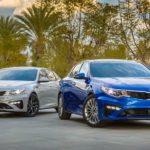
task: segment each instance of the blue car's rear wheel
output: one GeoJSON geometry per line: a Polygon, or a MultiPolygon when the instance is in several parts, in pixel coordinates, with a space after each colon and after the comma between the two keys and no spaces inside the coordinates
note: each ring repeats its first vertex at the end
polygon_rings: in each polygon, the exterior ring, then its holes
{"type": "Polygon", "coordinates": [[[100,127],[104,126],[104,121],[100,120],[98,116],[98,105],[94,97],[95,96],[92,96],[88,97],[88,98],[85,103],[84,106],[83,112],[84,118],[89,126],[94,127],[100,127]]]}
{"type": "Polygon", "coordinates": [[[71,116],[71,113],[66,112],[65,110],[64,103],[64,99],[62,94],[59,95],[58,104],[58,114],[60,119],[65,120],[69,120],[71,116]]]}

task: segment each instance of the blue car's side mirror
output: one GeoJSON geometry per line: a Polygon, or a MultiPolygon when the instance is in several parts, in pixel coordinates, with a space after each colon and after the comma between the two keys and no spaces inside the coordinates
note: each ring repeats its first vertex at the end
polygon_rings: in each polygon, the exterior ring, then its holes
{"type": "Polygon", "coordinates": [[[87,79],[87,76],[86,78],[84,73],[77,73],[74,78],[79,79],[87,79]]]}

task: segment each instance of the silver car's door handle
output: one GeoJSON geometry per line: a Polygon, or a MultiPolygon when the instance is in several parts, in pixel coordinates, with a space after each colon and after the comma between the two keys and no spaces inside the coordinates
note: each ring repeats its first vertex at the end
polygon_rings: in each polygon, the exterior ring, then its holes
{"type": "Polygon", "coordinates": [[[52,84],[47,85],[50,87],[56,87],[58,86],[54,83],[52,84]]]}
{"type": "Polygon", "coordinates": [[[55,87],[53,85],[49,85],[49,87],[55,87]]]}
{"type": "Polygon", "coordinates": [[[74,86],[77,84],[73,81],[71,81],[71,84],[74,86]]]}

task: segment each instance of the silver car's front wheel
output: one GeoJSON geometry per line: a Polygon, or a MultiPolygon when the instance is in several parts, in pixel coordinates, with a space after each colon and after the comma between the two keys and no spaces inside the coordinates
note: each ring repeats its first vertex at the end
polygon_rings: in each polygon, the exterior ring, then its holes
{"type": "Polygon", "coordinates": [[[33,117],[38,113],[39,109],[39,102],[37,97],[36,94],[33,93],[33,95],[32,93],[29,99],[27,107],[27,111],[26,115],[29,117],[33,117]]]}
{"type": "Polygon", "coordinates": [[[64,103],[64,99],[62,94],[59,95],[58,104],[58,114],[60,119],[65,120],[66,120],[70,119],[71,115],[72,114],[65,111],[64,103]]]}
{"type": "Polygon", "coordinates": [[[100,120],[98,116],[98,105],[94,97],[92,96],[88,98],[84,105],[84,111],[83,109],[84,113],[83,111],[84,118],[88,124],[89,126],[94,127],[98,127],[103,126],[103,121],[100,120]]]}

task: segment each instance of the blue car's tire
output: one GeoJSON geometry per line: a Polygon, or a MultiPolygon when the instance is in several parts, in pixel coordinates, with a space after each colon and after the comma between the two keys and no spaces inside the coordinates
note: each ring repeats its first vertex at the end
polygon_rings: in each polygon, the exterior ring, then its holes
{"type": "Polygon", "coordinates": [[[66,112],[64,106],[64,99],[62,94],[59,95],[58,104],[58,115],[61,120],[69,120],[71,116],[71,113],[66,112]]]}
{"type": "Polygon", "coordinates": [[[105,122],[101,120],[99,120],[98,113],[98,106],[94,96],[89,96],[85,102],[83,108],[83,116],[88,125],[92,127],[103,127],[105,124],[105,122]]]}

